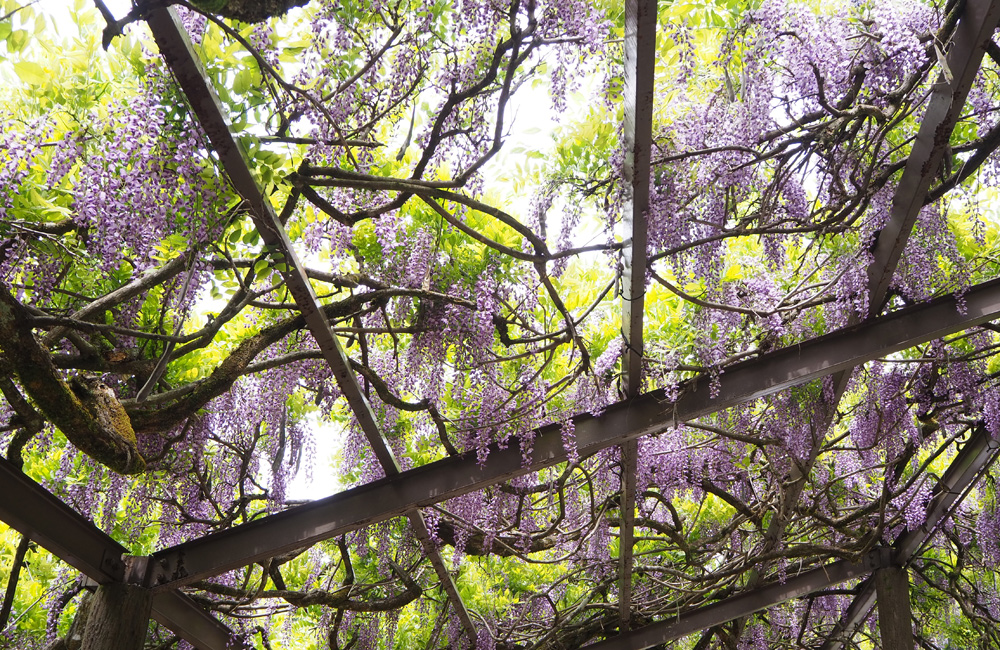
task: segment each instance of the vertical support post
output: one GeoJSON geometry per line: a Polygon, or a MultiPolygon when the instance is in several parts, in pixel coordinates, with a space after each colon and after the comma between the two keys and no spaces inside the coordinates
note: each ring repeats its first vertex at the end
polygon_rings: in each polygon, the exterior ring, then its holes
{"type": "MultiPolygon", "coordinates": [[[[628,399],[637,396],[641,388],[641,363],[643,352],[643,322],[647,248],[647,212],[649,207],[652,136],[652,124],[657,0],[627,0],[625,30],[624,156],[623,172],[627,195],[623,217],[623,236],[629,243],[623,249],[622,333],[625,343],[623,359],[623,391],[628,399]]],[[[632,573],[637,460],[637,443],[634,439],[621,447],[622,475],[621,518],[619,541],[619,600],[621,631],[627,631],[630,625],[632,573]]]]}
{"type": "Polygon", "coordinates": [[[627,196],[623,211],[623,237],[629,242],[623,249],[623,263],[622,331],[626,347],[623,358],[623,374],[624,392],[630,397],[639,393],[643,350],[643,320],[648,236],[647,229],[647,213],[649,209],[656,21],[657,13],[656,0],[627,0],[626,5],[625,52],[624,142],[625,150],[623,170],[627,196]]]}
{"type": "Polygon", "coordinates": [[[877,570],[874,575],[876,587],[879,627],[883,648],[895,650],[914,650],[914,643],[911,622],[911,608],[909,592],[909,578],[907,570],[901,567],[888,567],[877,570]]]}
{"type": "Polygon", "coordinates": [[[620,447],[622,470],[619,539],[619,605],[620,633],[628,632],[631,628],[632,574],[634,559],[633,555],[636,483],[638,445],[637,441],[631,440],[620,447]]]}
{"type": "Polygon", "coordinates": [[[143,587],[125,583],[110,583],[99,586],[92,600],[83,637],[82,650],[142,650],[147,634],[152,607],[152,591],[143,587]]]}

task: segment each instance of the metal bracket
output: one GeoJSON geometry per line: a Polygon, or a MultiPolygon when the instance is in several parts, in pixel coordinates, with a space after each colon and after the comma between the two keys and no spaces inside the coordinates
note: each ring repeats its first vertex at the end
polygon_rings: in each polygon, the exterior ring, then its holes
{"type": "Polygon", "coordinates": [[[142,584],[149,588],[156,588],[184,578],[188,573],[184,566],[184,556],[182,552],[178,554],[159,558],[149,557],[145,558],[148,563],[143,578],[142,584]]]}
{"type": "Polygon", "coordinates": [[[870,571],[897,565],[895,550],[890,547],[877,547],[865,555],[862,561],[863,566],[870,571]]]}
{"type": "Polygon", "coordinates": [[[151,564],[149,556],[136,556],[124,555],[125,565],[125,576],[124,583],[143,586],[147,586],[148,575],[151,564]]]}
{"type": "Polygon", "coordinates": [[[109,549],[104,551],[102,555],[101,565],[101,569],[110,577],[112,581],[120,581],[124,578],[126,567],[121,555],[117,552],[109,549]]]}

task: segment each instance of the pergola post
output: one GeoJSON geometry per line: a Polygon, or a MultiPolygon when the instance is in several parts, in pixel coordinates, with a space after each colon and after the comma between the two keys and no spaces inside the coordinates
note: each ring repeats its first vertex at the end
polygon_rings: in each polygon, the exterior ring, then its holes
{"type": "MultiPolygon", "coordinates": [[[[623,164],[623,176],[627,184],[625,204],[623,210],[623,238],[630,242],[623,249],[622,301],[621,305],[622,331],[625,347],[622,360],[622,387],[625,399],[633,399],[640,394],[642,386],[643,326],[645,286],[647,267],[647,213],[649,208],[652,137],[657,0],[628,0],[625,4],[625,80],[623,137],[626,149],[623,164]]],[[[632,587],[634,528],[638,441],[630,440],[621,446],[622,476],[621,517],[619,544],[619,605],[621,631],[630,629],[632,587]]]]}
{"type": "Polygon", "coordinates": [[[911,622],[911,608],[909,592],[909,578],[907,570],[901,567],[886,567],[876,571],[874,575],[876,587],[879,627],[883,648],[894,650],[914,650],[914,643],[911,622]]]}
{"type": "Polygon", "coordinates": [[[92,600],[84,633],[81,650],[142,650],[147,634],[152,607],[152,591],[137,585],[117,582],[99,586],[92,600]]]}

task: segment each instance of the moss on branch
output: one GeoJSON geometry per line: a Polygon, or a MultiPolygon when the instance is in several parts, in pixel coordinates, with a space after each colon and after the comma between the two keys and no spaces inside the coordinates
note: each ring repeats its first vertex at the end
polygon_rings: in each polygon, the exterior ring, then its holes
{"type": "Polygon", "coordinates": [[[120,474],[137,474],[145,470],[145,462],[138,450],[134,431],[124,410],[101,417],[90,400],[80,398],[60,376],[52,361],[50,352],[35,338],[27,309],[17,301],[5,285],[0,284],[0,348],[19,380],[23,389],[39,411],[64,434],[72,444],[95,460],[120,474]]]}

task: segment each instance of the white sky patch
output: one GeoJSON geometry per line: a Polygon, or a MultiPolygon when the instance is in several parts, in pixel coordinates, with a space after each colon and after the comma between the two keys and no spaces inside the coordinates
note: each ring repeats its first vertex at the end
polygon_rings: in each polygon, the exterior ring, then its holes
{"type": "Polygon", "coordinates": [[[131,4],[130,0],[105,0],[105,4],[112,13],[117,19],[123,18],[131,10],[131,4]]]}
{"type": "MultiPolygon", "coordinates": [[[[72,13],[74,5],[80,11],[97,11],[95,6],[91,0],[77,0],[72,3],[56,0],[40,0],[35,4],[30,6],[51,17],[57,33],[62,36],[70,32],[76,32],[77,28],[73,21],[72,13]]],[[[127,15],[131,8],[131,0],[105,0],[105,4],[114,16],[119,20],[127,15]]]]}
{"type": "Polygon", "coordinates": [[[287,492],[287,500],[311,500],[323,498],[338,493],[344,489],[344,484],[340,481],[338,464],[346,433],[342,425],[321,420],[317,413],[307,419],[307,425],[311,430],[314,446],[311,454],[307,454],[298,473],[290,483],[287,492]],[[307,461],[312,467],[305,467],[307,461]]]}

